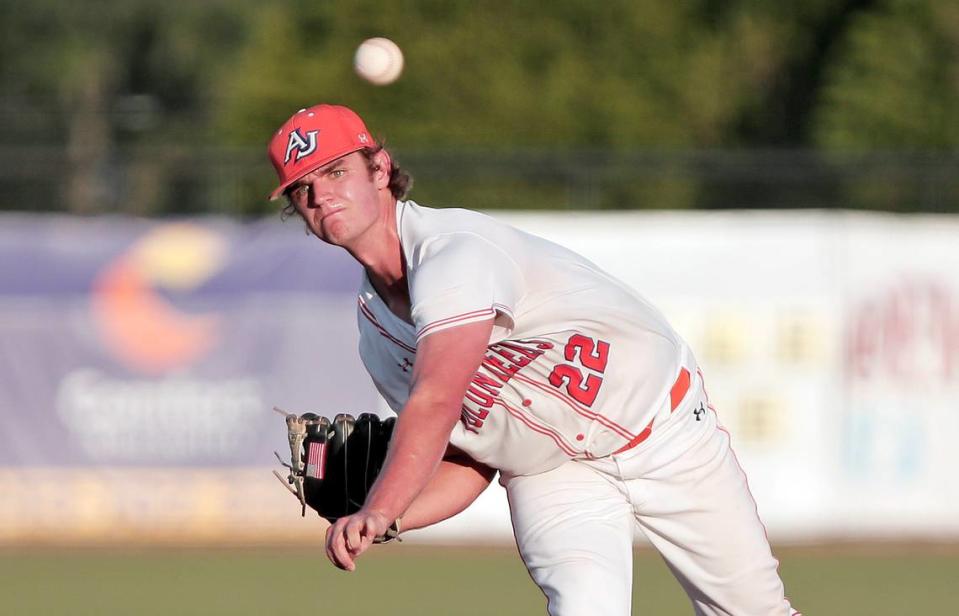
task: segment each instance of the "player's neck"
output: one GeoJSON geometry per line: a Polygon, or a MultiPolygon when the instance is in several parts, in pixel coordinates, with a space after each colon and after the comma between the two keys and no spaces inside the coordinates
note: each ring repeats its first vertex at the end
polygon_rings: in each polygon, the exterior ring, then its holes
{"type": "Polygon", "coordinates": [[[408,297],[408,292],[405,256],[402,251],[401,244],[397,241],[390,244],[390,250],[388,254],[384,254],[381,260],[371,264],[361,261],[371,282],[378,293],[386,300],[396,296],[408,297]]]}
{"type": "Polygon", "coordinates": [[[392,313],[407,323],[412,324],[411,307],[411,302],[408,291],[407,280],[405,276],[401,279],[391,284],[386,284],[382,279],[378,279],[368,271],[367,274],[372,285],[382,301],[392,313]]]}
{"type": "MultiPolygon", "coordinates": [[[[411,302],[409,292],[405,258],[400,248],[399,255],[400,273],[391,270],[385,276],[379,271],[367,268],[366,273],[371,284],[381,299],[391,312],[408,323],[412,323],[411,310],[411,302]]],[[[397,248],[400,242],[396,242],[397,248]]]]}
{"type": "Polygon", "coordinates": [[[387,192],[380,195],[379,214],[375,222],[350,244],[343,246],[367,271],[371,279],[382,283],[387,286],[392,286],[402,279],[405,283],[406,266],[396,223],[396,200],[387,192]]]}
{"type": "Polygon", "coordinates": [[[381,210],[383,214],[356,245],[348,250],[365,269],[370,282],[385,304],[398,316],[406,321],[410,322],[409,309],[410,303],[406,272],[406,262],[397,230],[395,200],[390,198],[388,203],[384,198],[381,210]]]}

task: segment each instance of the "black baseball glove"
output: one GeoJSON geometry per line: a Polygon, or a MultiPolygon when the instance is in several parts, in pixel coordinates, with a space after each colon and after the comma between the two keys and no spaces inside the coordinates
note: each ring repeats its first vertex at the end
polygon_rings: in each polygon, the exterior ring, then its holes
{"type": "MultiPolygon", "coordinates": [[[[275,470],[274,475],[299,499],[304,517],[307,505],[331,523],[341,517],[353,514],[361,508],[383,465],[396,418],[380,419],[376,414],[364,413],[357,417],[344,413],[336,415],[332,421],[313,413],[298,415],[274,409],[285,416],[291,455],[289,465],[276,455],[289,472],[285,479],[275,470]]],[[[377,542],[384,542],[397,537],[399,533],[399,523],[397,519],[383,537],[377,538],[377,542]]]]}

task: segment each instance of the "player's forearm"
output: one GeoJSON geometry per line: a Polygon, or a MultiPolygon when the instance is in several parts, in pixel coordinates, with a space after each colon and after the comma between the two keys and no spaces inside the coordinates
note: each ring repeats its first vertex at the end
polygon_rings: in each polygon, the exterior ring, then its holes
{"type": "Polygon", "coordinates": [[[446,400],[417,399],[413,396],[402,412],[397,422],[383,469],[368,497],[366,508],[383,514],[389,519],[395,519],[403,515],[412,502],[427,484],[435,472],[445,452],[451,431],[459,417],[459,404],[446,400]]]}
{"type": "Polygon", "coordinates": [[[460,417],[464,395],[471,380],[484,356],[492,332],[493,320],[488,319],[435,332],[425,337],[418,345],[408,402],[400,412],[383,469],[369,496],[364,509],[381,514],[388,519],[394,519],[403,515],[414,499],[427,484],[444,455],[452,429],[460,417]]]}
{"type": "Polygon", "coordinates": [[[403,515],[402,527],[404,531],[426,527],[456,515],[468,507],[488,486],[495,474],[495,470],[468,459],[443,460],[427,485],[415,499],[403,515]]]}

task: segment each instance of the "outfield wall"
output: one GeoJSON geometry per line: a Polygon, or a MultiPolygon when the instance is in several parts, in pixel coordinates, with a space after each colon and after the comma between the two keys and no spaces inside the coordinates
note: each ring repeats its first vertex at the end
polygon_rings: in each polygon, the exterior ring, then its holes
{"type": "MultiPolygon", "coordinates": [[[[360,272],[347,256],[305,235],[299,223],[271,220],[245,224],[219,219],[160,221],[3,215],[0,226],[0,542],[131,541],[276,542],[323,526],[298,517],[297,505],[271,475],[272,451],[286,448],[283,424],[270,407],[325,413],[383,408],[356,355],[354,291],[360,272]]],[[[605,214],[495,214],[515,224],[571,246],[629,283],[658,305],[696,350],[712,400],[728,428],[773,541],[890,538],[959,539],[959,452],[959,412],[959,219],[834,212],[637,213],[605,214]]],[[[510,540],[503,490],[494,484],[471,510],[419,536],[424,541],[510,540]]]]}

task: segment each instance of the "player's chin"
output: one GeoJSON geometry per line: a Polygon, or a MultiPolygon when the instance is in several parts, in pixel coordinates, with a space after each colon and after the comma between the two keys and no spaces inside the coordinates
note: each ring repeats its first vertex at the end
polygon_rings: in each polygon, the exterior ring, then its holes
{"type": "Polygon", "coordinates": [[[335,220],[324,220],[319,229],[321,231],[317,235],[326,242],[330,244],[341,246],[346,244],[350,236],[348,227],[343,221],[335,220]]]}

